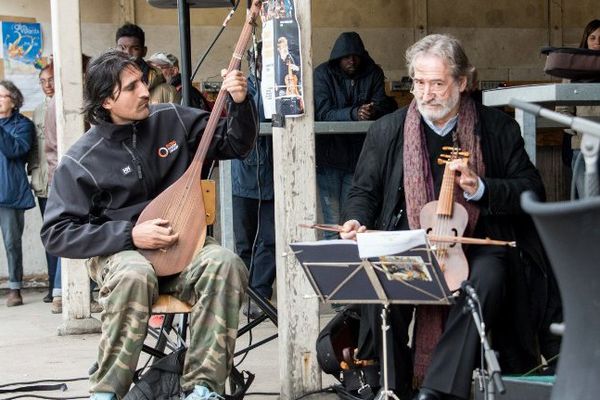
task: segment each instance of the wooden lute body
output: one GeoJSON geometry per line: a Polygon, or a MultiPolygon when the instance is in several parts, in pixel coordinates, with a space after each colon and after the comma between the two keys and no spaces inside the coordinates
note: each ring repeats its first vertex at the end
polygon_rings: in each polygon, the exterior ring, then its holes
{"type": "MultiPolygon", "coordinates": [[[[194,255],[203,245],[206,237],[206,214],[201,183],[201,170],[226,101],[227,92],[222,88],[218,95],[194,157],[186,172],[176,181],[148,204],[138,219],[137,224],[150,220],[159,218],[167,220],[174,233],[179,233],[178,242],[168,248],[153,250],[139,250],[150,261],[154,268],[157,276],[167,276],[179,273],[191,262],[194,255]]],[[[260,12],[261,1],[255,0],[250,10],[228,67],[227,72],[240,68],[241,60],[250,40],[253,25],[260,12]]]]}

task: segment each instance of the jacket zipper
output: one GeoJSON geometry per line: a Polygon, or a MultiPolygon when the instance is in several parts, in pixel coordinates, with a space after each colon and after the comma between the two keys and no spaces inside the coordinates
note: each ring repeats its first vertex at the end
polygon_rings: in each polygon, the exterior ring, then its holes
{"type": "MultiPolygon", "coordinates": [[[[138,180],[142,182],[146,195],[149,192],[146,183],[143,178],[144,178],[142,167],[140,160],[136,155],[136,153],[127,145],[124,140],[122,143],[123,146],[130,155],[134,164],[135,169],[137,174],[138,180]]],[[[137,130],[135,125],[133,125],[132,144],[134,150],[137,144],[137,130]]]]}

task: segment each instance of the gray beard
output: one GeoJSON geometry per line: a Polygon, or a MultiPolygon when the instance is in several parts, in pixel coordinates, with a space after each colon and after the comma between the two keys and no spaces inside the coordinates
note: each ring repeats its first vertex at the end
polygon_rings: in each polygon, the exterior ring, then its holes
{"type": "Polygon", "coordinates": [[[447,117],[452,110],[456,107],[460,100],[460,92],[457,87],[455,89],[449,98],[445,102],[440,104],[442,107],[435,110],[426,109],[422,102],[417,99],[416,98],[418,110],[423,117],[430,121],[434,123],[447,117]]]}

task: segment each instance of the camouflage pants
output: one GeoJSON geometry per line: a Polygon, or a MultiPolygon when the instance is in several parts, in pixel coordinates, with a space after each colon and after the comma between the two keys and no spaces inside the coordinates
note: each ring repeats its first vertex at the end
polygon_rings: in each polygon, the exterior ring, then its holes
{"type": "Polygon", "coordinates": [[[247,285],[247,270],[241,259],[232,252],[222,247],[212,237],[207,237],[205,245],[196,255],[190,265],[177,276],[158,279],[150,263],[138,251],[123,251],[110,256],[89,258],[87,264],[90,275],[100,286],[99,301],[105,309],[101,315],[102,329],[98,355],[98,369],[90,378],[90,392],[115,392],[119,398],[125,395],[129,389],[147,331],[151,307],[159,293],[169,293],[193,306],[190,318],[190,336],[182,380],[183,390],[191,390],[197,383],[223,394],[225,381],[232,365],[240,309],[247,285]]]}

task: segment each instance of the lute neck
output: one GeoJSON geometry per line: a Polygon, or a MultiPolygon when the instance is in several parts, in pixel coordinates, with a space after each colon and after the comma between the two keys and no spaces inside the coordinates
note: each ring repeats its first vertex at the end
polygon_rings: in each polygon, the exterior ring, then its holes
{"type": "MultiPolygon", "coordinates": [[[[203,162],[205,159],[211,142],[215,132],[225,105],[228,93],[225,89],[221,88],[219,92],[197,150],[192,163],[196,165],[196,168],[201,169],[203,162]]],[[[227,70],[227,73],[240,68],[242,58],[249,43],[254,25],[260,9],[260,1],[255,1],[250,9],[227,70]]]]}

